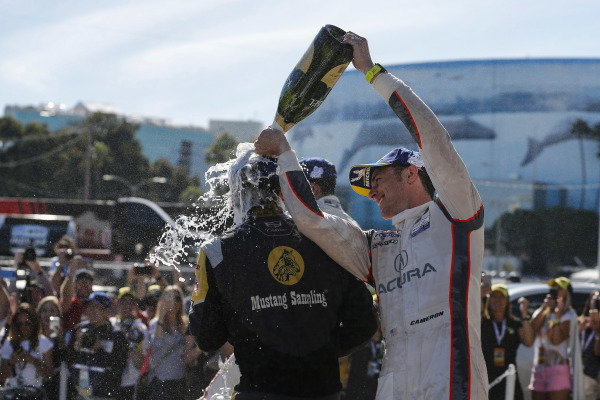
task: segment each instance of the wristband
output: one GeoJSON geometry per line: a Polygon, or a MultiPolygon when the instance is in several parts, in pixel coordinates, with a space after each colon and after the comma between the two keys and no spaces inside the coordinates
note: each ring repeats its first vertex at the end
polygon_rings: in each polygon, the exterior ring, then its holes
{"type": "Polygon", "coordinates": [[[365,77],[366,81],[370,84],[372,84],[374,80],[380,73],[387,72],[387,71],[384,67],[377,63],[370,70],[366,72],[365,77]]]}

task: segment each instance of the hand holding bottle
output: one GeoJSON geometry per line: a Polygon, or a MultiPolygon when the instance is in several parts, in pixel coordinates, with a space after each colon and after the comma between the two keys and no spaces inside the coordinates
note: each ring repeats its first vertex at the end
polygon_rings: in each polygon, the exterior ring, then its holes
{"type": "Polygon", "coordinates": [[[343,42],[352,45],[353,49],[353,59],[352,63],[356,69],[364,73],[370,70],[374,65],[371,58],[367,40],[365,38],[358,35],[350,31],[349,31],[344,35],[343,42]]]}
{"type": "Polygon", "coordinates": [[[268,127],[262,131],[254,143],[255,147],[255,152],[260,155],[277,157],[284,152],[291,149],[286,137],[280,130],[268,127]]]}

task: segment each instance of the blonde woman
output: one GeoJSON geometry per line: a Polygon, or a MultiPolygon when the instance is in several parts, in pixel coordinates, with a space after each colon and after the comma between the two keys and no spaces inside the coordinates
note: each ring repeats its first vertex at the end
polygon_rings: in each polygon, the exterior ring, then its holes
{"type": "MultiPolygon", "coordinates": [[[[490,295],[486,301],[481,331],[482,348],[488,372],[488,379],[492,381],[505,372],[509,364],[516,364],[516,355],[518,347],[522,343],[526,346],[531,346],[534,341],[534,334],[529,321],[520,321],[512,316],[507,287],[502,284],[496,284],[491,287],[490,295]]],[[[489,400],[505,400],[505,384],[500,384],[493,387],[489,393],[489,400]]],[[[517,377],[514,399],[519,400],[523,399],[523,394],[517,377]]],[[[526,316],[526,303],[523,301],[521,311],[522,316],[526,316]]]]}
{"type": "MultiPolygon", "coordinates": [[[[576,365],[572,365],[570,358],[576,362],[578,358],[581,365],[581,358],[574,356],[580,347],[577,338],[577,316],[571,305],[572,288],[569,279],[561,277],[549,281],[550,291],[540,308],[534,312],[532,319],[532,327],[536,336],[535,344],[533,368],[529,387],[532,391],[532,400],[567,400],[570,393],[574,388],[571,372],[571,368],[578,369],[576,365]]],[[[579,392],[579,379],[575,386],[579,392]]]]}
{"type": "Polygon", "coordinates": [[[148,329],[149,335],[143,344],[142,349],[145,355],[150,350],[148,369],[148,394],[149,400],[169,398],[171,400],[183,400],[186,392],[186,383],[185,379],[186,365],[193,363],[192,354],[186,354],[185,347],[193,345],[193,338],[187,333],[188,317],[184,314],[183,295],[179,286],[170,285],[166,287],[159,300],[155,318],[151,321],[148,329]]]}

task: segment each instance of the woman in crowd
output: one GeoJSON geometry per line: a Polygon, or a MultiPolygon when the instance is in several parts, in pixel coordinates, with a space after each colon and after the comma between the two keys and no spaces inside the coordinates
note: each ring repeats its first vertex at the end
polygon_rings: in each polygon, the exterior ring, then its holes
{"type": "Polygon", "coordinates": [[[11,318],[9,337],[0,350],[1,361],[0,368],[0,382],[4,383],[7,378],[16,378],[16,383],[41,388],[44,379],[48,378],[53,374],[52,349],[52,343],[48,338],[41,334],[39,320],[36,312],[29,304],[21,304],[11,318]]]}
{"type": "Polygon", "coordinates": [[[535,344],[533,368],[529,387],[532,391],[532,400],[567,400],[573,387],[569,357],[573,357],[575,350],[579,346],[573,345],[577,339],[577,316],[571,305],[572,288],[569,279],[560,277],[549,281],[550,291],[540,308],[534,312],[532,319],[532,327],[536,336],[535,344]]]}
{"type": "Polygon", "coordinates": [[[193,352],[185,353],[186,343],[189,349],[193,344],[193,338],[186,334],[188,322],[187,317],[183,311],[183,295],[179,286],[167,286],[160,297],[155,318],[151,322],[149,328],[149,338],[145,340],[142,349],[144,353],[150,352],[148,368],[148,396],[150,400],[168,398],[172,400],[184,400],[186,392],[186,383],[185,379],[186,365],[191,365],[198,356],[193,352]]]}
{"type": "Polygon", "coordinates": [[[39,316],[41,331],[43,335],[51,340],[53,344],[52,352],[53,372],[51,377],[43,384],[49,399],[56,399],[59,397],[60,373],[61,362],[64,361],[64,357],[66,349],[60,317],[60,309],[58,299],[54,296],[47,296],[40,301],[37,308],[37,312],[39,316]]]}
{"type": "Polygon", "coordinates": [[[579,330],[583,367],[583,376],[585,396],[585,400],[596,400],[600,388],[598,380],[598,375],[600,372],[600,319],[599,315],[600,297],[600,290],[594,290],[590,295],[587,300],[580,318],[579,330]]]}
{"type": "MultiPolygon", "coordinates": [[[[490,294],[485,304],[484,316],[482,320],[481,335],[482,347],[488,373],[488,379],[492,381],[505,372],[510,363],[516,365],[516,354],[518,346],[522,343],[527,346],[531,346],[534,341],[533,329],[527,319],[527,302],[520,302],[521,314],[525,317],[523,322],[512,316],[507,287],[501,283],[491,286],[490,294]]],[[[489,393],[489,400],[505,400],[505,383],[501,382],[492,388],[489,393]]],[[[523,399],[522,389],[517,376],[514,399],[519,400],[523,399]]]]}
{"type": "Polygon", "coordinates": [[[60,293],[60,288],[63,278],[68,275],[70,265],[73,263],[77,264],[76,269],[82,268],[83,266],[81,257],[77,255],[77,249],[72,238],[66,235],[64,235],[54,246],[54,251],[56,255],[51,261],[51,264],[49,272],[55,293],[60,293]]]}

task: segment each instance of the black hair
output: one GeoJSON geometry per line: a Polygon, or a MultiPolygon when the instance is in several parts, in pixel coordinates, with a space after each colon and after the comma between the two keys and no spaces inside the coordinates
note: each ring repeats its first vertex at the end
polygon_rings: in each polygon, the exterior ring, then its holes
{"type": "Polygon", "coordinates": [[[321,190],[323,196],[332,195],[336,194],[335,193],[336,182],[336,178],[332,177],[324,177],[326,178],[321,178],[309,179],[309,181],[316,184],[321,190]]]}

